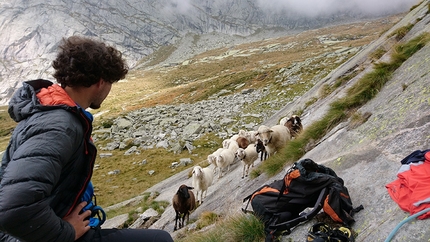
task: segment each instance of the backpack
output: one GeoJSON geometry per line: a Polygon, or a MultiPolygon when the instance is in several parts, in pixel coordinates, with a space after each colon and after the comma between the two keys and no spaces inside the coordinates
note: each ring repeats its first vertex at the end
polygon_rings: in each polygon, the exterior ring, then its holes
{"type": "Polygon", "coordinates": [[[103,209],[99,206],[97,206],[96,197],[94,193],[94,189],[91,181],[90,181],[87,186],[86,190],[81,199],[81,202],[86,201],[87,205],[82,209],[82,212],[89,210],[93,211],[92,212],[89,218],[88,218],[90,222],[89,225],[91,228],[100,227],[106,220],[106,214],[103,209]]]}
{"type": "Polygon", "coordinates": [[[248,213],[247,208],[250,202],[254,213],[253,214],[260,218],[265,225],[266,241],[272,241],[280,233],[287,234],[291,233],[290,229],[300,223],[311,219],[322,209],[335,221],[348,226],[354,222],[353,213],[362,209],[362,206],[356,209],[352,208],[352,203],[347,189],[344,185],[343,180],[330,168],[316,163],[310,159],[303,159],[293,164],[282,180],[276,180],[269,185],[265,185],[246,197],[243,201],[248,203],[243,211],[248,213]],[[306,208],[314,207],[310,212],[303,212],[306,208]]]}

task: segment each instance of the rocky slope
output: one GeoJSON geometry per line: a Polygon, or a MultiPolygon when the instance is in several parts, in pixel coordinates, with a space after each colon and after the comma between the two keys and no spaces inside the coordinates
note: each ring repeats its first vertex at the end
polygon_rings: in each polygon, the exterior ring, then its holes
{"type": "MultiPolygon", "coordinates": [[[[352,228],[358,233],[355,241],[384,241],[390,233],[408,214],[402,211],[391,199],[384,185],[396,179],[396,174],[400,166],[400,160],[415,150],[422,150],[430,148],[430,106],[429,102],[430,92],[428,85],[430,45],[427,45],[404,63],[394,74],[392,78],[375,98],[357,111],[371,114],[370,118],[360,126],[351,129],[349,121],[340,124],[328,133],[315,148],[305,154],[304,158],[310,158],[317,162],[331,167],[345,181],[355,206],[363,205],[364,209],[355,215],[356,221],[352,228]]],[[[345,95],[345,90],[353,84],[366,72],[371,70],[372,66],[366,57],[379,47],[389,48],[392,44],[387,35],[400,27],[411,23],[415,25],[402,41],[406,41],[422,33],[430,31],[428,8],[428,2],[424,2],[378,40],[374,42],[328,76],[302,97],[289,104],[276,115],[266,121],[265,124],[274,124],[281,113],[287,113],[305,104],[307,100],[318,96],[319,89],[323,84],[332,82],[352,68],[359,66],[363,68],[362,73],[352,79],[344,86],[328,97],[321,99],[305,109],[303,117],[304,128],[324,115],[329,104],[334,100],[345,95]]],[[[268,177],[264,174],[254,179],[240,179],[241,166],[237,165],[230,173],[220,179],[215,179],[214,185],[210,187],[206,201],[192,213],[191,218],[198,218],[199,214],[206,210],[221,214],[230,214],[241,213],[243,198],[262,185],[284,176],[284,171],[273,177],[268,177]]],[[[392,241],[427,241],[430,237],[427,220],[419,220],[415,222],[403,225],[392,241]]],[[[148,190],[159,192],[158,200],[170,201],[179,184],[191,184],[187,170],[156,185],[148,190]]],[[[173,232],[174,210],[170,205],[152,227],[164,229],[176,236],[176,232],[173,232]]],[[[308,227],[312,222],[298,226],[290,235],[283,237],[282,241],[304,241],[308,227]]],[[[390,51],[380,59],[385,60],[391,55],[390,51]]]]}
{"type": "Polygon", "coordinates": [[[153,0],[149,1],[129,0],[114,1],[76,0],[69,1],[57,0],[48,1],[40,0],[29,1],[23,0],[6,0],[0,2],[0,104],[6,104],[9,98],[20,82],[30,79],[50,77],[52,72],[51,63],[61,38],[72,35],[82,35],[96,37],[116,46],[122,51],[131,66],[148,64],[153,62],[157,64],[161,61],[147,56],[165,46],[182,49],[169,57],[168,61],[172,62],[181,61],[204,50],[233,45],[238,43],[282,35],[296,31],[321,27],[330,24],[402,12],[416,4],[418,0],[396,0],[393,4],[392,0],[384,0],[370,9],[361,1],[352,1],[348,4],[333,2],[319,6],[320,12],[309,12],[307,6],[291,6],[282,1],[270,4],[257,0],[224,1],[174,0],[153,0]],[[341,10],[336,6],[342,6],[341,10]]]}

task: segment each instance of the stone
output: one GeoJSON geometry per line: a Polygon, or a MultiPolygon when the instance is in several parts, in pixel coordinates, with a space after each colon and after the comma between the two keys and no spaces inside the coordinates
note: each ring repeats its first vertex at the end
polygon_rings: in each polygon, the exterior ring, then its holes
{"type": "Polygon", "coordinates": [[[101,226],[102,229],[109,229],[114,228],[121,229],[126,222],[127,222],[129,218],[129,214],[122,214],[109,219],[104,222],[101,226]]]}

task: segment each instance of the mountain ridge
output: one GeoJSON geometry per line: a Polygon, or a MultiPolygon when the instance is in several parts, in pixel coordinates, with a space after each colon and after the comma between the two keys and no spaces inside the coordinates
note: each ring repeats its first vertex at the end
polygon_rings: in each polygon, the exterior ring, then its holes
{"type": "Polygon", "coordinates": [[[343,12],[339,11],[332,11],[327,17],[323,15],[311,16],[302,15],[287,8],[280,2],[273,6],[267,6],[258,0],[248,1],[242,0],[231,3],[227,1],[203,2],[195,0],[181,1],[174,0],[148,1],[127,0],[102,2],[93,0],[82,0],[66,1],[57,0],[47,1],[39,0],[31,1],[20,0],[16,1],[3,1],[0,5],[0,42],[2,46],[0,54],[2,58],[0,73],[0,104],[6,104],[13,92],[21,82],[29,79],[48,78],[52,72],[51,61],[54,57],[57,46],[62,37],[77,34],[95,37],[114,45],[123,52],[132,68],[143,58],[164,46],[173,46],[187,34],[199,36],[203,34],[214,33],[225,34],[228,39],[221,39],[220,44],[226,44],[236,35],[243,41],[259,31],[272,28],[282,29],[276,32],[290,33],[299,30],[317,28],[331,23],[384,15],[404,11],[417,0],[398,1],[394,4],[387,4],[382,12],[374,13],[350,6],[343,12]],[[361,10],[355,13],[354,9],[361,10]]]}

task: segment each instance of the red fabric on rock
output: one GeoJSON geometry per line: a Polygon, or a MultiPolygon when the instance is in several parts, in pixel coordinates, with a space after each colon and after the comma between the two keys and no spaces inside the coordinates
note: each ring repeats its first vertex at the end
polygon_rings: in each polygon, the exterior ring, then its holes
{"type": "MultiPolygon", "coordinates": [[[[402,172],[397,175],[398,179],[386,185],[388,192],[391,197],[399,206],[403,210],[410,213],[412,215],[427,208],[430,208],[430,191],[429,187],[430,181],[430,152],[425,153],[425,161],[423,164],[415,165],[411,165],[409,170],[402,172]]],[[[420,219],[425,219],[430,217],[430,211],[418,217],[420,219]]]]}

